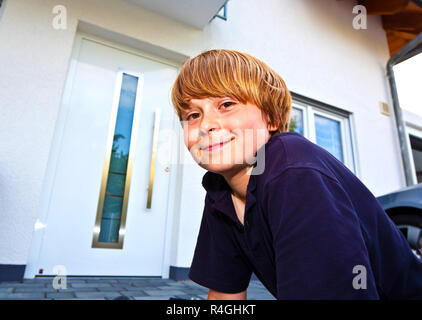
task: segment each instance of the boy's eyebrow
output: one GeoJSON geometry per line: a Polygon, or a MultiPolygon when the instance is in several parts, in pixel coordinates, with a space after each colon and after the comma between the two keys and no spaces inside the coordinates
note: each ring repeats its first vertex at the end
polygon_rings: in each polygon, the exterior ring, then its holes
{"type": "MultiPolygon", "coordinates": [[[[231,96],[224,96],[220,97],[207,97],[210,98],[214,99],[214,103],[218,103],[222,100],[226,99],[230,99],[237,100],[234,98],[229,97],[231,96]]],[[[196,103],[189,102],[189,107],[188,105],[187,109],[191,109],[193,107],[201,107],[195,104],[196,103]]]]}
{"type": "MultiPolygon", "coordinates": [[[[196,103],[189,102],[189,106],[185,107],[187,108],[182,109],[182,114],[184,114],[190,111],[195,108],[199,108],[201,107],[195,104],[196,103]]],[[[214,97],[215,99],[215,103],[217,103],[217,104],[222,100],[228,98],[233,100],[237,100],[233,98],[232,98],[228,96],[226,97],[214,97]]]]}
{"type": "Polygon", "coordinates": [[[191,110],[192,110],[192,107],[187,107],[183,109],[182,109],[181,113],[184,114],[185,114],[191,110]]]}

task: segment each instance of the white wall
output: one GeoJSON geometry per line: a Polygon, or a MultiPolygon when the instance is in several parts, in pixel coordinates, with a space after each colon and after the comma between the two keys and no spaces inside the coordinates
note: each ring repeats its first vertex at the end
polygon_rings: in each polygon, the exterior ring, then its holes
{"type": "MultiPolygon", "coordinates": [[[[396,135],[393,116],[387,117],[379,112],[379,101],[386,101],[391,105],[385,74],[385,65],[389,57],[386,39],[379,17],[368,16],[368,30],[355,30],[352,26],[354,1],[313,0],[230,0],[228,4],[228,21],[215,19],[201,31],[143,9],[123,0],[62,0],[68,11],[68,29],[55,31],[52,26],[52,8],[59,3],[54,0],[8,0],[0,24],[0,215],[0,264],[26,264],[30,249],[33,226],[48,198],[48,194],[43,194],[43,182],[47,172],[50,149],[60,105],[75,33],[80,20],[142,42],[165,48],[183,56],[192,57],[204,50],[215,48],[237,49],[259,57],[280,73],[292,91],[353,112],[355,120],[358,160],[361,179],[376,196],[404,186],[398,142],[396,135]]],[[[189,267],[199,226],[205,193],[200,184],[204,172],[202,168],[186,166],[182,173],[180,212],[176,212],[173,239],[177,239],[173,249],[171,264],[181,267],[189,267]]]]}

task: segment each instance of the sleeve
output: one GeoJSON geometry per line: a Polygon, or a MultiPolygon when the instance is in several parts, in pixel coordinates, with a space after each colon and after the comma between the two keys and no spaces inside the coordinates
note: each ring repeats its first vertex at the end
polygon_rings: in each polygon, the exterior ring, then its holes
{"type": "Polygon", "coordinates": [[[203,286],[213,290],[225,293],[236,293],[241,292],[247,289],[252,273],[252,271],[241,252],[229,224],[222,217],[218,217],[208,212],[205,208],[201,223],[193,258],[189,273],[189,278],[193,281],[203,286]]]}
{"type": "Polygon", "coordinates": [[[274,247],[277,284],[277,299],[378,299],[375,281],[372,273],[367,250],[361,230],[358,216],[348,196],[337,181],[316,169],[305,167],[287,169],[268,183],[268,196],[266,200],[274,247]]]}

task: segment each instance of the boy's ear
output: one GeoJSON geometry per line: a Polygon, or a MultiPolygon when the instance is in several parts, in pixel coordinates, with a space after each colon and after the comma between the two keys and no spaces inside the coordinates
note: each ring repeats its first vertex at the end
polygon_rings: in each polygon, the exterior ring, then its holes
{"type": "Polygon", "coordinates": [[[269,132],[277,131],[279,127],[280,121],[279,119],[276,124],[277,125],[271,125],[268,121],[267,124],[268,122],[267,128],[269,132]]]}
{"type": "Polygon", "coordinates": [[[271,125],[273,126],[269,125],[268,126],[268,130],[269,132],[276,131],[277,131],[278,127],[279,126],[271,125]]]}

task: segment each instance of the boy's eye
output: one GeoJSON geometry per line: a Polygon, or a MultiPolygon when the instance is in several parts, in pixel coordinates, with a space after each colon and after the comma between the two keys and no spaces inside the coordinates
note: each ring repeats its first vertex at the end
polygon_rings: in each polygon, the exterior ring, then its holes
{"type": "MultiPolygon", "coordinates": [[[[221,107],[219,108],[223,107],[223,109],[225,109],[229,107],[234,104],[235,104],[235,102],[229,101],[227,102],[225,102],[219,106],[221,107]]],[[[186,117],[186,119],[187,121],[195,119],[196,118],[192,118],[193,116],[197,116],[200,114],[198,113],[192,113],[190,114],[186,117]]]]}
{"type": "Polygon", "coordinates": [[[198,115],[198,113],[193,113],[189,115],[186,117],[186,120],[190,120],[192,116],[198,115]]]}
{"type": "Polygon", "coordinates": [[[228,107],[234,104],[234,102],[229,101],[227,102],[226,102],[222,104],[221,104],[220,108],[221,107],[223,106],[228,107]]]}

